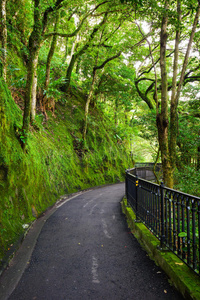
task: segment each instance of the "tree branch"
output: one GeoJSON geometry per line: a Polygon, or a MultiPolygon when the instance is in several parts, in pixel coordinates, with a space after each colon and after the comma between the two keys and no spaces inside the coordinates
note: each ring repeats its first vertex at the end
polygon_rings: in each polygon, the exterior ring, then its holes
{"type": "Polygon", "coordinates": [[[47,21],[49,13],[53,12],[54,11],[59,8],[60,8],[60,5],[66,0],[57,0],[54,6],[50,6],[45,10],[42,22],[43,28],[43,35],[46,30],[47,25],[47,21]]]}
{"type": "Polygon", "coordinates": [[[178,103],[180,95],[181,89],[182,86],[184,81],[184,77],[186,69],[188,62],[190,52],[194,36],[198,22],[199,18],[200,10],[200,1],[198,1],[198,5],[195,17],[193,24],[192,30],[188,44],[187,50],[185,56],[183,66],[182,68],[181,75],[178,87],[175,99],[176,103],[178,103]]]}
{"type": "Polygon", "coordinates": [[[101,6],[110,1],[105,1],[99,4],[93,9],[90,11],[84,16],[76,30],[72,33],[66,34],[67,33],[52,32],[45,35],[45,38],[48,38],[50,36],[54,36],[56,35],[61,37],[65,37],[67,38],[76,36],[78,32],[79,32],[84,22],[87,18],[89,16],[101,6]]]}
{"type": "Polygon", "coordinates": [[[93,72],[97,71],[96,70],[104,68],[105,65],[112,60],[114,60],[114,59],[119,57],[121,55],[121,51],[119,52],[115,55],[107,59],[99,66],[97,66],[93,68],[93,72]]]}

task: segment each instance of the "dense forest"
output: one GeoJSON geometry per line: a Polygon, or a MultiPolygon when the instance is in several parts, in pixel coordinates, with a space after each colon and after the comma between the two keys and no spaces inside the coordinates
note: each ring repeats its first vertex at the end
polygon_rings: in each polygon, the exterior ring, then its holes
{"type": "Polygon", "coordinates": [[[199,183],[200,175],[200,98],[200,67],[199,54],[200,33],[199,24],[200,2],[192,0],[162,1],[84,0],[1,0],[0,47],[0,177],[0,258],[1,260],[29,224],[55,202],[62,195],[101,184],[123,181],[125,168],[133,168],[135,162],[162,162],[164,183],[169,187],[179,189],[185,192],[200,195],[199,183]]]}

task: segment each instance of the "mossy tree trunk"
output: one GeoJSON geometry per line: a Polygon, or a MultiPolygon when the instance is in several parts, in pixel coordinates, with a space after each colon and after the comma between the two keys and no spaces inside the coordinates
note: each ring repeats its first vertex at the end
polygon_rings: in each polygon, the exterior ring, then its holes
{"type": "Polygon", "coordinates": [[[169,144],[170,156],[172,171],[173,173],[176,167],[176,156],[177,136],[177,130],[178,126],[177,113],[178,103],[176,100],[176,93],[177,81],[178,65],[179,51],[180,33],[181,17],[182,19],[181,12],[181,4],[180,0],[177,0],[177,26],[176,24],[177,30],[176,29],[175,47],[174,58],[173,69],[172,90],[171,100],[170,115],[170,142],[169,144]]]}
{"type": "MultiPolygon", "coordinates": [[[[31,118],[31,111],[32,103],[34,92],[33,90],[34,88],[36,91],[37,83],[34,79],[36,74],[37,66],[39,51],[41,47],[45,37],[46,27],[47,29],[48,14],[56,10],[64,0],[57,0],[54,6],[49,6],[46,10],[42,12],[42,5],[40,0],[34,0],[34,23],[32,32],[29,39],[29,44],[28,48],[29,52],[29,59],[27,69],[27,78],[25,96],[25,104],[23,120],[23,125],[22,130],[25,137],[29,129],[31,118]]],[[[26,139],[24,139],[25,143],[24,144],[24,149],[26,145],[26,139]]]]}
{"type": "Polygon", "coordinates": [[[36,100],[37,92],[37,70],[38,60],[39,50],[38,53],[35,58],[33,62],[33,70],[34,68],[33,73],[34,71],[33,76],[33,81],[32,88],[31,99],[32,97],[31,104],[31,121],[34,121],[35,120],[36,112],[36,104],[37,98],[36,100]]]}
{"type": "MultiPolygon", "coordinates": [[[[57,35],[54,35],[52,39],[51,46],[48,54],[46,66],[46,70],[45,85],[45,90],[47,90],[50,82],[50,72],[51,62],[56,48],[57,40],[57,35]]],[[[54,32],[57,32],[59,23],[59,11],[57,11],[56,14],[56,18],[54,28],[54,32]]]]}
{"type": "Polygon", "coordinates": [[[172,173],[169,156],[168,139],[168,128],[169,124],[168,115],[168,82],[167,78],[166,55],[167,35],[168,15],[169,1],[167,0],[165,2],[165,8],[162,20],[161,28],[160,41],[160,59],[161,81],[161,111],[157,113],[157,119],[158,139],[161,152],[161,160],[162,160],[164,183],[169,187],[173,187],[173,178],[172,173]]]}
{"type": "Polygon", "coordinates": [[[5,81],[6,81],[7,73],[7,32],[6,15],[6,0],[1,0],[1,35],[1,40],[2,52],[1,56],[2,64],[2,75],[5,81]]]}
{"type": "MultiPolygon", "coordinates": [[[[57,41],[57,35],[53,35],[53,36],[49,52],[47,57],[46,70],[45,81],[44,88],[45,92],[41,99],[40,100],[41,107],[46,118],[47,120],[47,116],[46,109],[48,106],[49,102],[48,97],[48,90],[50,82],[50,79],[51,63],[56,47],[57,41]]],[[[59,22],[60,16],[59,11],[56,12],[56,17],[55,21],[54,30],[55,34],[57,31],[59,26],[59,22]]]]}
{"type": "Polygon", "coordinates": [[[184,78],[187,66],[191,48],[198,22],[199,18],[200,10],[200,2],[198,5],[191,32],[189,40],[187,47],[187,50],[185,55],[180,77],[179,82],[177,88],[177,80],[178,58],[178,49],[180,37],[181,12],[181,1],[177,0],[177,27],[175,43],[174,65],[173,70],[172,94],[171,99],[171,108],[170,113],[171,111],[170,120],[170,139],[169,144],[171,164],[172,171],[173,173],[176,167],[176,150],[177,142],[178,120],[178,106],[182,85],[183,87],[184,78]]]}
{"type": "MultiPolygon", "coordinates": [[[[36,89],[34,79],[36,75],[37,65],[39,52],[42,41],[42,25],[40,13],[40,0],[36,0],[35,2],[34,13],[34,23],[33,30],[30,36],[29,41],[29,60],[27,68],[27,79],[25,91],[25,104],[23,120],[23,134],[26,135],[29,129],[29,127],[31,119],[31,110],[32,102],[33,98],[32,97],[34,93],[32,89],[36,89]]],[[[24,147],[25,145],[27,143],[24,143],[24,147]]],[[[23,140],[26,142],[26,139],[23,140]]]]}
{"type": "Polygon", "coordinates": [[[114,104],[115,102],[114,109],[114,116],[115,126],[118,126],[118,114],[119,104],[119,100],[117,96],[115,99],[115,100],[114,104]]]}
{"type": "MultiPolygon", "coordinates": [[[[140,76],[135,81],[135,85],[138,93],[142,99],[146,102],[149,108],[153,110],[156,103],[156,118],[158,137],[159,145],[161,153],[161,157],[163,168],[164,184],[172,188],[173,186],[173,174],[177,164],[176,157],[177,138],[178,126],[178,106],[181,90],[185,79],[185,83],[187,83],[186,78],[186,71],[191,48],[199,18],[200,8],[200,1],[197,6],[193,24],[189,38],[188,44],[179,78],[178,77],[178,67],[181,67],[178,63],[179,57],[179,48],[181,29],[183,26],[181,14],[182,14],[181,5],[181,0],[177,0],[176,22],[173,23],[176,34],[174,51],[168,54],[166,50],[167,44],[168,10],[169,12],[171,3],[169,0],[165,0],[163,10],[160,39],[160,57],[156,62],[152,61],[152,65],[149,69],[149,72],[154,66],[154,70],[156,70],[156,64],[160,61],[161,84],[156,89],[156,71],[155,74],[155,80],[144,75],[147,72],[142,70],[140,76]],[[174,54],[172,85],[168,85],[167,70],[167,58],[174,54]],[[152,82],[147,88],[146,91],[142,90],[139,85],[141,81],[152,82]],[[157,90],[161,91],[161,101],[158,101],[157,96],[157,90]],[[149,98],[148,93],[153,91],[155,87],[155,91],[153,97],[149,98]],[[168,93],[172,89],[171,102],[169,103],[168,93]],[[168,115],[169,105],[170,103],[170,119],[168,115]],[[155,100],[155,104],[154,104],[153,100],[155,100]]],[[[151,57],[153,58],[151,48],[150,50],[151,57]]],[[[147,39],[143,34],[143,38],[148,41],[147,39]]]]}
{"type": "Polygon", "coordinates": [[[200,170],[200,144],[197,148],[197,170],[200,170]]]}
{"type": "Polygon", "coordinates": [[[166,57],[167,28],[168,18],[167,13],[169,5],[169,1],[167,0],[165,3],[165,11],[163,16],[161,29],[160,48],[160,58],[161,80],[161,112],[157,114],[157,122],[158,136],[159,144],[161,152],[161,157],[163,168],[163,172],[164,182],[168,187],[173,188],[173,174],[176,167],[176,150],[177,142],[178,120],[177,116],[178,104],[186,70],[190,53],[191,48],[195,33],[198,22],[200,11],[200,2],[198,5],[191,32],[183,64],[182,67],[181,74],[178,84],[177,81],[179,44],[180,40],[181,12],[181,1],[177,0],[177,17],[175,45],[174,57],[173,72],[172,91],[170,113],[170,139],[168,136],[169,129],[168,108],[168,82],[167,78],[166,57]]]}
{"type": "Polygon", "coordinates": [[[95,69],[94,68],[93,75],[92,83],[91,85],[88,97],[87,98],[85,108],[84,121],[83,138],[84,143],[86,139],[87,128],[88,124],[88,117],[89,107],[91,100],[93,96],[93,93],[97,79],[97,73],[96,75],[97,70],[95,69]]]}

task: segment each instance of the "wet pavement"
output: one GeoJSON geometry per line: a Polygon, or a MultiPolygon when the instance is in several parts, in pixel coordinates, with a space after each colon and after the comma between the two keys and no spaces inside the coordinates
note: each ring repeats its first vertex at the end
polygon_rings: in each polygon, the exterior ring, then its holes
{"type": "Polygon", "coordinates": [[[184,298],[170,285],[166,276],[162,271],[148,256],[137,241],[130,232],[126,225],[125,218],[121,211],[120,201],[124,195],[124,184],[122,183],[88,191],[76,196],[59,207],[46,221],[39,235],[30,260],[26,262],[26,268],[14,291],[10,290],[9,300],[98,300],[102,299],[127,300],[161,300],[166,299],[173,300],[180,300],[184,298]]]}

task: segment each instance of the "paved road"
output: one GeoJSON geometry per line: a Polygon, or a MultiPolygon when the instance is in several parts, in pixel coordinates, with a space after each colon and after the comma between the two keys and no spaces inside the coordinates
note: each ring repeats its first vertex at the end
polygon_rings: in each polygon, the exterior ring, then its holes
{"type": "Polygon", "coordinates": [[[58,209],[50,217],[46,222],[40,234],[30,260],[24,273],[18,285],[9,298],[9,300],[103,300],[152,300],[175,299],[179,300],[183,299],[169,284],[167,278],[159,268],[149,258],[140,246],[135,238],[130,234],[125,222],[124,217],[121,213],[120,202],[124,194],[124,184],[117,184],[86,192],[65,203],[58,209]]]}

